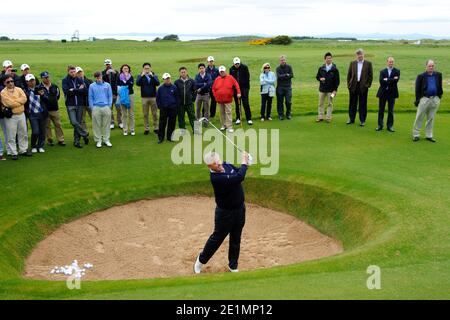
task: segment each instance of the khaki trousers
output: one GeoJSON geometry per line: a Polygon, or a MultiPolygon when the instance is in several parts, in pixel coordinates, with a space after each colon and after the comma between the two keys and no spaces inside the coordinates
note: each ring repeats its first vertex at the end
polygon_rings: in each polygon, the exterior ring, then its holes
{"type": "Polygon", "coordinates": [[[209,93],[207,94],[202,94],[204,95],[197,94],[196,101],[195,100],[196,108],[196,119],[198,120],[203,117],[202,110],[202,106],[203,104],[204,116],[208,120],[210,115],[209,103],[210,97],[209,93]]]}
{"type": "Polygon", "coordinates": [[[57,138],[58,142],[64,142],[64,136],[61,124],[61,120],[59,110],[55,111],[49,111],[48,113],[49,115],[47,120],[46,135],[47,140],[52,140],[52,137],[51,122],[54,124],[55,134],[57,138]]]}
{"type": "Polygon", "coordinates": [[[324,105],[326,100],[327,102],[327,109],[326,118],[327,120],[331,120],[332,116],[333,104],[333,99],[331,96],[331,92],[319,92],[319,98],[318,115],[318,119],[324,119],[324,105]]]}
{"type": "Polygon", "coordinates": [[[111,128],[110,130],[111,114],[111,108],[107,107],[94,107],[92,110],[92,122],[94,137],[95,142],[106,142],[110,141],[110,134],[111,128]]]}
{"type": "Polygon", "coordinates": [[[121,111],[122,117],[123,131],[126,132],[131,131],[129,132],[134,132],[135,130],[135,124],[134,103],[134,94],[133,94],[129,96],[130,102],[130,107],[129,109],[127,108],[123,105],[121,105],[121,111]]]}
{"type": "Polygon", "coordinates": [[[153,122],[153,126],[154,130],[158,130],[159,126],[158,117],[158,110],[156,102],[156,98],[149,98],[143,97],[142,99],[142,103],[144,122],[144,127],[145,131],[149,131],[150,130],[149,121],[149,113],[151,110],[153,122]]]}
{"type": "Polygon", "coordinates": [[[436,96],[432,98],[422,97],[419,104],[417,111],[416,117],[413,128],[413,137],[419,137],[423,121],[425,117],[427,118],[426,123],[425,132],[427,138],[433,138],[433,131],[435,116],[440,104],[440,99],[436,96]]]}
{"type": "Polygon", "coordinates": [[[232,128],[232,102],[224,104],[225,103],[217,103],[219,104],[220,114],[220,122],[222,127],[228,128],[232,128]]]}

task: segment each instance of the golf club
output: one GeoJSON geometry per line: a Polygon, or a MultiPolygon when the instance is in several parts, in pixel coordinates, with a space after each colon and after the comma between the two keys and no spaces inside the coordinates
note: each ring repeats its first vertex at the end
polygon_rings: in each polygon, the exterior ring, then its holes
{"type": "Polygon", "coordinates": [[[228,140],[238,151],[242,153],[246,152],[248,154],[249,160],[249,165],[252,165],[253,161],[253,157],[247,152],[238,147],[231,139],[218,128],[207,119],[208,118],[203,117],[198,120],[200,123],[207,122],[228,140]]]}

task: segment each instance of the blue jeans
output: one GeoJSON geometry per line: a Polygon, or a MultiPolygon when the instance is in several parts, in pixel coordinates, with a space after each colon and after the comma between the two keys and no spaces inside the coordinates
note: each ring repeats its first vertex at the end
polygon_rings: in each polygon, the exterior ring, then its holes
{"type": "Polygon", "coordinates": [[[43,148],[45,143],[45,139],[47,119],[47,115],[41,112],[39,113],[30,113],[29,118],[29,119],[31,126],[32,131],[31,140],[31,148],[43,148]]]}

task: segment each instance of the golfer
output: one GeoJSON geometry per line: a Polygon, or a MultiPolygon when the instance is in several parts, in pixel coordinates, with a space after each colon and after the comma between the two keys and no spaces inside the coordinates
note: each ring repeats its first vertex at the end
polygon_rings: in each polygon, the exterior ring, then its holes
{"type": "Polygon", "coordinates": [[[207,241],[203,250],[199,255],[194,265],[194,271],[196,274],[201,273],[202,266],[208,262],[221,245],[225,238],[229,235],[229,263],[228,267],[231,272],[238,272],[238,261],[240,250],[241,235],[245,222],[245,215],[244,192],[241,184],[244,180],[249,162],[249,156],[245,151],[242,156],[242,166],[237,168],[227,162],[222,163],[218,154],[214,152],[210,152],[205,155],[204,160],[210,170],[210,175],[211,181],[214,191],[216,204],[215,215],[215,224],[214,231],[207,241]]]}

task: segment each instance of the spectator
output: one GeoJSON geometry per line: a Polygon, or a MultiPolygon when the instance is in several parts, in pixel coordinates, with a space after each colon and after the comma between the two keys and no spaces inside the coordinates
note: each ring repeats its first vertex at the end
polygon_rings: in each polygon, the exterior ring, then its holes
{"type": "Polygon", "coordinates": [[[394,62],[395,62],[393,57],[388,57],[387,62],[387,68],[381,70],[379,78],[380,86],[376,96],[379,98],[378,126],[375,130],[380,132],[383,128],[384,122],[384,117],[386,102],[388,103],[388,109],[387,130],[390,132],[396,132],[393,128],[394,120],[394,111],[395,101],[399,96],[398,88],[398,84],[400,77],[400,70],[394,67],[394,62]]]}
{"type": "Polygon", "coordinates": [[[327,105],[326,121],[331,122],[332,118],[333,104],[333,100],[336,95],[340,82],[340,78],[339,71],[336,66],[332,61],[332,54],[329,52],[327,52],[324,57],[325,62],[319,69],[316,76],[317,81],[320,83],[319,88],[319,98],[318,117],[315,122],[322,122],[324,119],[324,105],[326,99],[327,105]]]}
{"type": "Polygon", "coordinates": [[[117,113],[116,115],[119,128],[123,128],[122,120],[121,107],[117,103],[118,93],[117,88],[118,72],[113,68],[111,59],[105,59],[104,64],[106,68],[102,72],[103,81],[110,84],[113,94],[113,101],[111,107],[111,120],[110,129],[115,129],[114,109],[114,105],[117,113]]]}
{"type": "Polygon", "coordinates": [[[275,86],[276,78],[275,73],[271,71],[271,67],[269,63],[265,63],[262,68],[260,76],[261,92],[261,121],[269,120],[270,121],[272,120],[271,116],[272,102],[273,98],[275,95],[275,86]]]}
{"type": "Polygon", "coordinates": [[[102,141],[107,147],[112,147],[110,140],[110,130],[111,114],[112,112],[110,106],[112,105],[113,97],[111,86],[109,83],[103,81],[103,77],[102,72],[98,71],[94,73],[95,81],[89,88],[89,105],[92,110],[94,139],[96,143],[97,148],[102,148],[102,141]]]}
{"type": "Polygon", "coordinates": [[[158,113],[157,115],[158,108],[156,102],[156,98],[157,88],[160,84],[160,82],[157,75],[153,73],[151,64],[147,62],[143,64],[143,69],[141,74],[137,78],[136,83],[141,89],[142,106],[143,110],[144,124],[144,134],[148,135],[150,130],[149,119],[149,115],[150,109],[152,114],[154,133],[158,133],[158,129],[159,125],[158,120],[158,113]]]}
{"type": "Polygon", "coordinates": [[[160,110],[159,128],[158,135],[158,144],[162,144],[165,134],[168,141],[172,141],[172,135],[175,128],[177,114],[177,110],[180,104],[180,99],[179,92],[176,86],[172,84],[171,77],[169,73],[164,73],[163,76],[164,84],[158,88],[156,99],[158,107],[160,110]],[[166,126],[167,128],[167,136],[166,133],[166,126]]]}
{"type": "Polygon", "coordinates": [[[20,77],[16,74],[17,72],[17,70],[13,68],[13,63],[9,60],[5,60],[3,63],[3,69],[1,73],[2,78],[7,75],[11,75],[13,78],[15,87],[23,88],[22,87],[22,83],[20,77]]]}
{"type": "MultiPolygon", "coordinates": [[[[198,66],[198,73],[195,78],[195,84],[197,92],[196,103],[196,116],[197,120],[202,118],[202,113],[205,118],[209,120],[210,114],[209,104],[210,94],[212,84],[212,80],[210,75],[206,73],[206,68],[205,64],[201,63],[198,66]]],[[[207,122],[204,122],[205,127],[207,124],[207,122]]]]}
{"type": "Polygon", "coordinates": [[[36,86],[35,76],[30,73],[25,76],[25,80],[27,84],[27,87],[25,91],[28,100],[29,110],[29,118],[31,126],[32,131],[31,140],[31,153],[45,153],[44,147],[46,134],[46,128],[48,116],[48,113],[44,106],[41,102],[41,98],[44,94],[44,90],[36,86]]]}
{"type": "MultiPolygon", "coordinates": [[[[207,61],[208,65],[206,69],[206,73],[209,74],[212,80],[212,83],[214,83],[215,79],[219,76],[219,72],[217,67],[215,67],[215,60],[213,56],[208,56],[207,61]]],[[[213,94],[210,94],[210,118],[214,118],[216,113],[216,109],[217,103],[213,94]]]]}
{"type": "MultiPolygon", "coordinates": [[[[28,88],[26,80],[26,75],[31,73],[30,68],[31,67],[27,64],[22,64],[20,68],[22,74],[20,77],[21,86],[20,86],[24,91],[28,88]]],[[[35,79],[36,83],[36,86],[40,85],[39,84],[39,80],[37,79],[35,79]]]]}
{"type": "Polygon", "coordinates": [[[125,64],[121,66],[117,84],[118,90],[118,100],[117,104],[121,107],[122,120],[123,130],[123,135],[127,136],[129,130],[132,136],[136,135],[135,134],[135,126],[134,103],[134,79],[131,73],[131,69],[129,65],[125,64]]]}
{"type": "Polygon", "coordinates": [[[233,60],[233,65],[230,69],[230,75],[234,77],[238,83],[241,91],[241,97],[239,98],[235,92],[234,98],[235,102],[236,110],[236,124],[240,124],[241,122],[240,106],[242,102],[244,109],[245,113],[247,122],[249,125],[253,125],[249,101],[250,83],[250,75],[248,67],[244,64],[241,64],[240,58],[236,57],[233,60]]]}
{"type": "Polygon", "coordinates": [[[197,92],[196,90],[195,81],[189,77],[188,72],[186,67],[179,68],[180,78],[176,80],[174,84],[178,88],[180,99],[180,105],[178,111],[178,119],[179,127],[184,133],[186,129],[185,118],[185,114],[187,113],[192,130],[194,131],[194,126],[195,116],[193,103],[197,92]]]}
{"type": "MultiPolygon", "coordinates": [[[[82,125],[83,129],[87,131],[86,118],[86,113],[88,114],[91,120],[92,120],[92,113],[90,108],[89,107],[88,95],[85,95],[83,101],[83,102],[82,125]]],[[[84,70],[80,67],[76,67],[77,78],[78,77],[84,82],[86,90],[89,91],[89,86],[94,82],[85,76],[84,70]]]]}
{"type": "Polygon", "coordinates": [[[289,121],[292,117],[292,110],[291,112],[292,104],[292,78],[294,78],[293,68],[287,63],[286,56],[282,55],[279,60],[280,64],[276,69],[277,79],[277,86],[276,90],[277,100],[277,109],[278,115],[280,120],[284,120],[285,115],[289,121]],[[284,103],[286,107],[286,113],[284,113],[284,103]]]}
{"type": "MultiPolygon", "coordinates": [[[[4,143],[6,150],[7,156],[11,156],[11,151],[8,146],[7,141],[8,141],[6,125],[4,112],[3,111],[3,106],[0,98],[0,125],[2,129],[4,138],[4,143]]],[[[5,87],[3,83],[3,77],[0,77],[0,93],[5,87]]]]}

